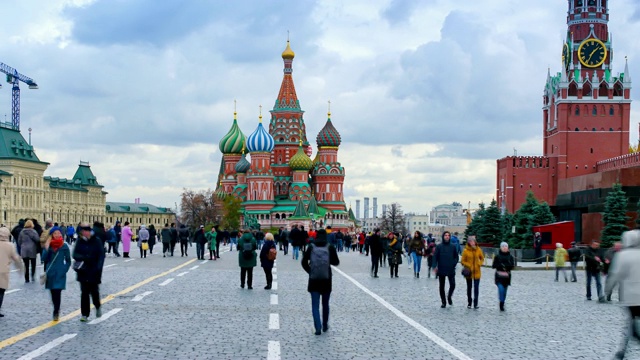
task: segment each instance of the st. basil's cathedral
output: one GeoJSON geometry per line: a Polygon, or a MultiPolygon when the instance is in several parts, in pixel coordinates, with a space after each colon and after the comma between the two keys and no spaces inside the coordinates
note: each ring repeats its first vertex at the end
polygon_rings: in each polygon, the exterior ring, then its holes
{"type": "Polygon", "coordinates": [[[242,224],[265,229],[303,225],[307,228],[330,226],[335,229],[354,230],[355,217],[351,209],[347,209],[343,196],[345,171],[338,160],[338,153],[341,137],[331,120],[330,111],[325,125],[316,137],[317,151],[315,158],[311,159],[312,150],[306,134],[306,128],[302,110],[296,92],[292,75],[293,69],[292,65],[295,55],[288,42],[282,54],[284,65],[284,74],[278,95],[271,113],[268,130],[263,126],[261,113],[257,127],[247,138],[238,126],[236,112],[231,128],[218,144],[222,157],[215,196],[220,200],[229,195],[242,200],[242,224]]]}

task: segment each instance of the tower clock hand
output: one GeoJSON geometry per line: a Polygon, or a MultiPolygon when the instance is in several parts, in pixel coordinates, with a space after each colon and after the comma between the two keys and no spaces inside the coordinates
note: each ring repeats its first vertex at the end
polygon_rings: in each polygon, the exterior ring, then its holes
{"type": "Polygon", "coordinates": [[[597,50],[598,52],[599,48],[595,48],[590,54],[588,60],[587,60],[589,63],[592,57],[596,52],[597,50]]]}

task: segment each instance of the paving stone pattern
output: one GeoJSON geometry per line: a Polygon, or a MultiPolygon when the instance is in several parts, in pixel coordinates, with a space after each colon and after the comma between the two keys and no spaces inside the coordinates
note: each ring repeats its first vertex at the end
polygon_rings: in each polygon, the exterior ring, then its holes
{"type": "MultiPolygon", "coordinates": [[[[56,325],[0,350],[1,359],[16,359],[66,334],[78,335],[43,354],[39,359],[79,358],[108,359],[266,359],[269,341],[280,341],[281,359],[457,359],[454,355],[432,341],[334,270],[334,278],[329,331],[319,336],[313,334],[310,296],[306,290],[307,276],[298,262],[280,252],[277,261],[277,290],[264,290],[265,280],[261,267],[254,268],[254,290],[240,289],[237,251],[223,253],[219,261],[197,261],[104,304],[103,313],[119,307],[123,310],[103,322],[93,325],[79,322],[79,316],[56,325]],[[269,314],[279,314],[280,329],[269,330],[269,314]],[[131,301],[134,297],[148,291],[154,292],[137,302],[131,301]],[[278,305],[270,305],[270,294],[278,294],[278,305]],[[158,285],[171,277],[175,280],[164,286],[158,285]]],[[[441,309],[436,280],[427,278],[425,265],[420,279],[415,279],[406,263],[401,266],[399,278],[390,279],[387,267],[380,268],[380,278],[374,279],[369,275],[370,259],[357,253],[340,253],[340,269],[374,293],[472,359],[610,359],[618,346],[627,316],[617,304],[616,294],[612,303],[604,304],[585,300],[584,272],[579,272],[579,283],[553,282],[554,271],[514,271],[513,286],[509,288],[506,313],[498,312],[497,293],[491,269],[483,268],[479,310],[466,309],[466,282],[458,273],[453,306],[441,309]]],[[[52,311],[48,292],[36,283],[25,284],[20,274],[11,273],[11,286],[22,290],[5,296],[0,331],[1,341],[48,322],[52,311]]],[[[104,270],[101,298],[113,294],[193,259],[153,255],[125,263],[123,258],[107,258],[106,265],[117,264],[104,270]]],[[[61,316],[80,309],[79,288],[72,270],[68,274],[67,290],[63,292],[61,316]]],[[[640,359],[639,345],[632,343],[629,358],[640,359]]]]}

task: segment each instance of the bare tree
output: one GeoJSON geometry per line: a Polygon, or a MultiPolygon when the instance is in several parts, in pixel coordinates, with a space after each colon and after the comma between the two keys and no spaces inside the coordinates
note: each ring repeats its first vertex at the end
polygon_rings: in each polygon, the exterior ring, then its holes
{"type": "Polygon", "coordinates": [[[204,190],[197,192],[191,189],[186,189],[186,187],[181,195],[181,214],[180,218],[182,223],[189,225],[191,227],[208,224],[214,222],[216,218],[216,210],[214,206],[214,192],[210,189],[204,190]]]}
{"type": "Polygon", "coordinates": [[[387,207],[385,213],[382,214],[382,218],[381,229],[383,230],[395,232],[406,232],[406,226],[404,216],[401,205],[397,203],[393,203],[387,207]]]}

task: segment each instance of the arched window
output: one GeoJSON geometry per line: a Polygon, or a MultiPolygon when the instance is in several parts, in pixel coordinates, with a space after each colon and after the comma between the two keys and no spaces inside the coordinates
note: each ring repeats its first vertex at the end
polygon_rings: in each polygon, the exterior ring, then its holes
{"type": "Polygon", "coordinates": [[[591,129],[593,130],[591,131],[596,132],[597,131],[595,127],[591,129]]]}
{"type": "Polygon", "coordinates": [[[595,116],[597,115],[597,108],[594,104],[592,111],[592,115],[595,116]]]}
{"type": "Polygon", "coordinates": [[[614,114],[614,107],[612,106],[610,106],[609,113],[610,116],[613,116],[614,114]]]}
{"type": "Polygon", "coordinates": [[[575,113],[576,116],[579,116],[580,115],[580,111],[579,106],[576,106],[575,113]]]}
{"type": "Polygon", "coordinates": [[[575,130],[577,133],[579,130],[579,128],[576,127],[575,130]]]}

